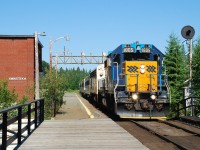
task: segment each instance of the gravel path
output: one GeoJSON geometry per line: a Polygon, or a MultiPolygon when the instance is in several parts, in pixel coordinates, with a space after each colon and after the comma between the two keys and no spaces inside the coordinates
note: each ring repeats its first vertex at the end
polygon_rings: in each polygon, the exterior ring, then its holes
{"type": "Polygon", "coordinates": [[[56,115],[53,119],[56,120],[76,119],[86,119],[90,118],[90,116],[87,112],[86,110],[87,109],[91,112],[91,115],[93,115],[95,119],[102,118],[106,118],[108,117],[99,110],[92,105],[85,99],[81,97],[78,93],[65,93],[64,97],[63,98],[64,103],[56,115]],[[85,106],[86,108],[85,110],[85,106]]]}

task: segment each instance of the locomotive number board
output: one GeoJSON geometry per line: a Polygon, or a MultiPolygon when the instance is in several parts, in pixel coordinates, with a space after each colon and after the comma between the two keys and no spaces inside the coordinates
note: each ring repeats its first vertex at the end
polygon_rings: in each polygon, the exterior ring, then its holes
{"type": "Polygon", "coordinates": [[[134,48],[130,47],[125,47],[123,50],[124,53],[127,53],[134,52],[134,48]]]}

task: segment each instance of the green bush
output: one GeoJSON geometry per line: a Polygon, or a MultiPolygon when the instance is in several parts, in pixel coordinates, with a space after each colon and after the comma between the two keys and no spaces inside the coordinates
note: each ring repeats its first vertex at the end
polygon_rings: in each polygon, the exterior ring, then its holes
{"type": "Polygon", "coordinates": [[[4,109],[9,107],[15,104],[15,102],[17,99],[17,94],[15,94],[15,90],[14,88],[10,91],[8,88],[8,81],[3,80],[1,81],[0,82],[0,109],[4,109]]]}
{"type": "MultiPolygon", "coordinates": [[[[2,80],[0,82],[0,110],[8,108],[17,104],[18,96],[15,92],[15,88],[14,88],[11,90],[9,90],[8,85],[8,81],[2,80]]],[[[8,116],[9,118],[17,115],[17,110],[13,110],[8,112],[8,116]]],[[[23,97],[22,100],[19,101],[18,104],[23,104],[29,100],[25,97],[23,97]]],[[[27,108],[23,108],[23,112],[27,111],[27,108]]]]}
{"type": "MultiPolygon", "coordinates": [[[[49,73],[47,73],[41,78],[40,83],[40,92],[41,96],[45,99],[45,119],[49,119],[54,116],[54,113],[57,112],[61,105],[62,105],[63,101],[64,90],[61,85],[62,83],[62,79],[61,81],[60,76],[57,76],[55,70],[53,70],[51,76],[49,76],[49,73]]],[[[46,72],[48,72],[47,70],[46,72]]]]}

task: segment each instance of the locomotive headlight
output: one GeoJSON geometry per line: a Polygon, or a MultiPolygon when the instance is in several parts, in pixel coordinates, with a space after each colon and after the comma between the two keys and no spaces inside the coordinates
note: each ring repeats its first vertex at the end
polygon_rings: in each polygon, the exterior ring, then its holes
{"type": "Polygon", "coordinates": [[[145,73],[145,69],[141,69],[140,71],[143,75],[145,73]]]}
{"type": "Polygon", "coordinates": [[[140,65],[140,71],[143,75],[145,72],[145,65],[141,64],[143,65],[140,65]]]}
{"type": "Polygon", "coordinates": [[[142,64],[140,67],[141,69],[145,69],[145,65],[142,64]]]}
{"type": "Polygon", "coordinates": [[[138,95],[136,93],[132,93],[132,98],[133,100],[137,100],[138,99],[138,95]]]}
{"type": "Polygon", "coordinates": [[[151,99],[154,100],[156,99],[156,96],[155,95],[151,95],[151,99]]]}

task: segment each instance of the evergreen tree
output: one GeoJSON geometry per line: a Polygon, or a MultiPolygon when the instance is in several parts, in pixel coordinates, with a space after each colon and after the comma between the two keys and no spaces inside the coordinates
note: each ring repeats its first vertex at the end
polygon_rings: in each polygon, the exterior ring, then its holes
{"type": "Polygon", "coordinates": [[[45,75],[47,72],[45,71],[49,70],[49,65],[46,61],[42,61],[42,69],[45,75]]]}
{"type": "Polygon", "coordinates": [[[198,89],[200,89],[200,75],[199,77],[200,73],[200,56],[199,58],[200,54],[200,37],[197,41],[197,43],[198,44],[194,45],[193,52],[193,63],[192,61],[193,67],[193,81],[192,83],[194,86],[195,87],[198,89]]]}
{"type": "MultiPolygon", "coordinates": [[[[193,60],[192,64],[193,68],[192,67],[193,71],[193,75],[192,86],[195,87],[194,90],[194,95],[198,97],[200,97],[200,56],[199,58],[200,54],[200,38],[198,38],[197,42],[194,46],[193,51],[193,60]]],[[[196,103],[200,104],[200,98],[197,98],[195,99],[196,103]]],[[[199,115],[200,113],[200,109],[198,110],[197,111],[197,115],[199,115]]]]}
{"type": "Polygon", "coordinates": [[[166,54],[165,52],[166,57],[164,62],[166,66],[167,70],[169,84],[171,91],[171,97],[172,103],[182,100],[183,90],[184,82],[187,78],[186,67],[186,60],[184,54],[184,48],[180,43],[180,41],[176,35],[172,33],[169,37],[168,45],[166,48],[166,54]]]}

